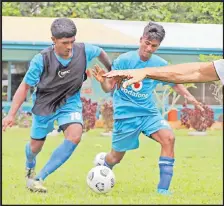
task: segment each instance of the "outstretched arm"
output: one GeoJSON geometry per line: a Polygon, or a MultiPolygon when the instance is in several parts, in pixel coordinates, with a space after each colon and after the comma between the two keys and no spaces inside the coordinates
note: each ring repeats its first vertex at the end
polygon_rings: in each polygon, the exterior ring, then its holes
{"type": "Polygon", "coordinates": [[[16,91],[15,96],[14,94],[10,110],[8,114],[2,121],[2,126],[3,132],[9,125],[9,127],[13,126],[13,125],[15,121],[15,117],[18,110],[21,106],[25,100],[28,92],[31,86],[34,86],[39,82],[41,74],[43,70],[43,58],[41,54],[40,53],[36,55],[35,55],[33,59],[31,60],[29,68],[23,80],[16,91]]]}
{"type": "Polygon", "coordinates": [[[98,60],[105,66],[108,72],[112,70],[111,69],[112,64],[110,59],[106,52],[102,49],[100,55],[98,56],[98,60]]]}
{"type": "Polygon", "coordinates": [[[112,91],[114,87],[116,82],[115,83],[114,78],[106,78],[102,76],[102,75],[106,73],[105,70],[104,70],[97,65],[95,65],[93,70],[92,68],[93,75],[98,82],[100,82],[101,86],[104,91],[105,92],[107,93],[112,91]]]}
{"type": "Polygon", "coordinates": [[[15,121],[15,117],[18,110],[22,104],[25,100],[30,87],[29,85],[24,82],[22,82],[16,91],[15,95],[14,96],[12,102],[11,107],[8,114],[2,121],[2,128],[4,132],[9,125],[9,127],[13,126],[13,125],[15,121]]]}
{"type": "MultiPolygon", "coordinates": [[[[114,86],[113,82],[115,82],[111,79],[102,78],[101,74],[107,73],[97,65],[93,71],[93,74],[96,79],[101,83],[101,86],[104,91],[104,92],[108,93],[106,92],[111,92],[114,86]],[[100,81],[96,78],[99,77],[100,81]]],[[[106,52],[102,49],[100,55],[98,56],[98,60],[105,66],[108,72],[112,70],[111,69],[112,64],[110,59],[106,52]]]]}
{"type": "MultiPolygon", "coordinates": [[[[147,68],[135,70],[112,71],[104,75],[104,76],[109,78],[114,77],[120,77],[124,79],[130,79],[128,80],[127,80],[123,83],[123,87],[126,88],[127,86],[140,81],[145,78],[149,78],[158,80],[180,84],[181,83],[191,83],[202,82],[215,81],[220,79],[216,72],[213,62],[198,62],[194,63],[186,63],[174,65],[170,65],[157,68],[158,67],[147,68]]],[[[224,61],[224,60],[218,60],[220,61],[224,61]]]]}
{"type": "Polygon", "coordinates": [[[186,83],[205,82],[219,80],[219,78],[215,70],[215,68],[213,62],[197,62],[195,63],[187,63],[183,64],[171,65],[163,67],[161,67],[158,69],[146,68],[145,72],[146,76],[146,78],[156,79],[169,82],[178,83],[186,83]]]}
{"type": "Polygon", "coordinates": [[[177,84],[173,86],[173,88],[176,92],[182,96],[188,101],[192,104],[199,108],[202,112],[204,110],[201,103],[197,101],[195,97],[190,93],[184,85],[180,84],[177,84]]]}

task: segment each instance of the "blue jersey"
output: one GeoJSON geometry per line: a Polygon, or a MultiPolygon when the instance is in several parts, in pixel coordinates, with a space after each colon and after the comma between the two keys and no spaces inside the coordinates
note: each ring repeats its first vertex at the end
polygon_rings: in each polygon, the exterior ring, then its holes
{"type": "MultiPolygon", "coordinates": [[[[114,115],[114,119],[122,119],[140,116],[146,116],[153,113],[158,113],[159,111],[157,107],[153,98],[153,91],[157,85],[161,83],[165,86],[167,84],[174,87],[174,84],[150,79],[144,79],[143,81],[129,86],[125,89],[122,86],[119,90],[115,89],[113,96],[114,115]]],[[[164,66],[168,64],[165,60],[158,56],[153,54],[149,60],[145,61],[141,60],[137,49],[136,51],[132,51],[125,53],[121,55],[115,60],[113,62],[112,66],[112,70],[138,69],[148,67],[157,67],[164,66]]]]}
{"type": "MultiPolygon", "coordinates": [[[[43,57],[40,53],[36,55],[35,55],[31,61],[30,64],[29,68],[23,80],[25,83],[31,86],[35,86],[39,83],[40,79],[42,73],[44,68],[43,63],[43,57]]],[[[101,52],[101,48],[98,47],[90,44],[85,44],[86,63],[86,67],[87,67],[90,61],[94,58],[99,56],[101,52]]],[[[80,108],[80,112],[82,108],[82,103],[80,97],[80,91],[75,94],[67,99],[66,104],[62,106],[62,107],[58,110],[67,108],[70,109],[76,107],[76,108],[80,108]]],[[[64,59],[59,56],[55,53],[56,56],[58,60],[63,66],[67,66],[70,62],[72,58],[72,57],[68,59],[64,59]]],[[[35,90],[32,96],[33,103],[35,102],[36,98],[36,93],[35,90]]]]}

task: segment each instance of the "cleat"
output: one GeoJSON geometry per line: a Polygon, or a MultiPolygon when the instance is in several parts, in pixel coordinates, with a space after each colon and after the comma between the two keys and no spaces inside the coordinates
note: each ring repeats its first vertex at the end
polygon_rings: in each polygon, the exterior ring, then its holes
{"type": "Polygon", "coordinates": [[[47,189],[43,186],[43,182],[42,180],[28,179],[27,178],[27,183],[26,185],[29,190],[33,192],[37,192],[46,193],[47,191],[47,189]]]}
{"type": "Polygon", "coordinates": [[[173,194],[169,191],[164,189],[157,189],[157,191],[159,194],[169,196],[173,194]]]}

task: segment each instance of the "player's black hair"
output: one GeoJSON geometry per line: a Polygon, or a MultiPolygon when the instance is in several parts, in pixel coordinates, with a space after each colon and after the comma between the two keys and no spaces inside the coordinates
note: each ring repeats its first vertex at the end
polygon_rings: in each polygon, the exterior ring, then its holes
{"type": "Polygon", "coordinates": [[[70,19],[66,18],[59,18],[55,20],[54,21],[51,26],[51,32],[54,37],[59,39],[62,38],[69,38],[75,36],[77,32],[77,29],[74,22],[70,19]]]}
{"type": "Polygon", "coordinates": [[[143,36],[144,36],[151,40],[153,39],[160,40],[158,41],[162,42],[165,36],[165,31],[163,27],[163,26],[153,22],[149,22],[145,28],[144,29],[143,36]]]}

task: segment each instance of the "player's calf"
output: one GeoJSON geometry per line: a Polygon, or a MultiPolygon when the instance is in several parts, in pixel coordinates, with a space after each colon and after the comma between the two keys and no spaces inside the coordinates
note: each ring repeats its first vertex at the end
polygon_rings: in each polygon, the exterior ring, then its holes
{"type": "Polygon", "coordinates": [[[33,139],[31,137],[31,141],[27,143],[25,147],[26,161],[26,177],[31,178],[33,177],[35,165],[36,165],[36,157],[37,155],[41,150],[43,146],[45,138],[43,138],[39,140],[33,139]]]}
{"type": "Polygon", "coordinates": [[[71,124],[64,130],[65,137],[64,141],[55,149],[46,165],[44,167],[35,178],[37,180],[45,180],[45,178],[56,170],[68,160],[78,145],[79,141],[81,140],[82,132],[82,126],[79,124],[77,124],[73,123],[75,124],[71,124]]]}
{"type": "Polygon", "coordinates": [[[125,152],[118,152],[112,149],[111,152],[108,153],[105,157],[104,166],[106,166],[110,168],[111,169],[122,160],[125,154],[125,152]]]}
{"type": "Polygon", "coordinates": [[[157,189],[158,193],[163,194],[167,194],[169,193],[168,190],[169,189],[173,174],[173,168],[175,159],[174,158],[174,151],[175,137],[171,131],[170,130],[162,129],[152,135],[153,138],[161,144],[161,154],[159,159],[160,179],[157,189]]]}

